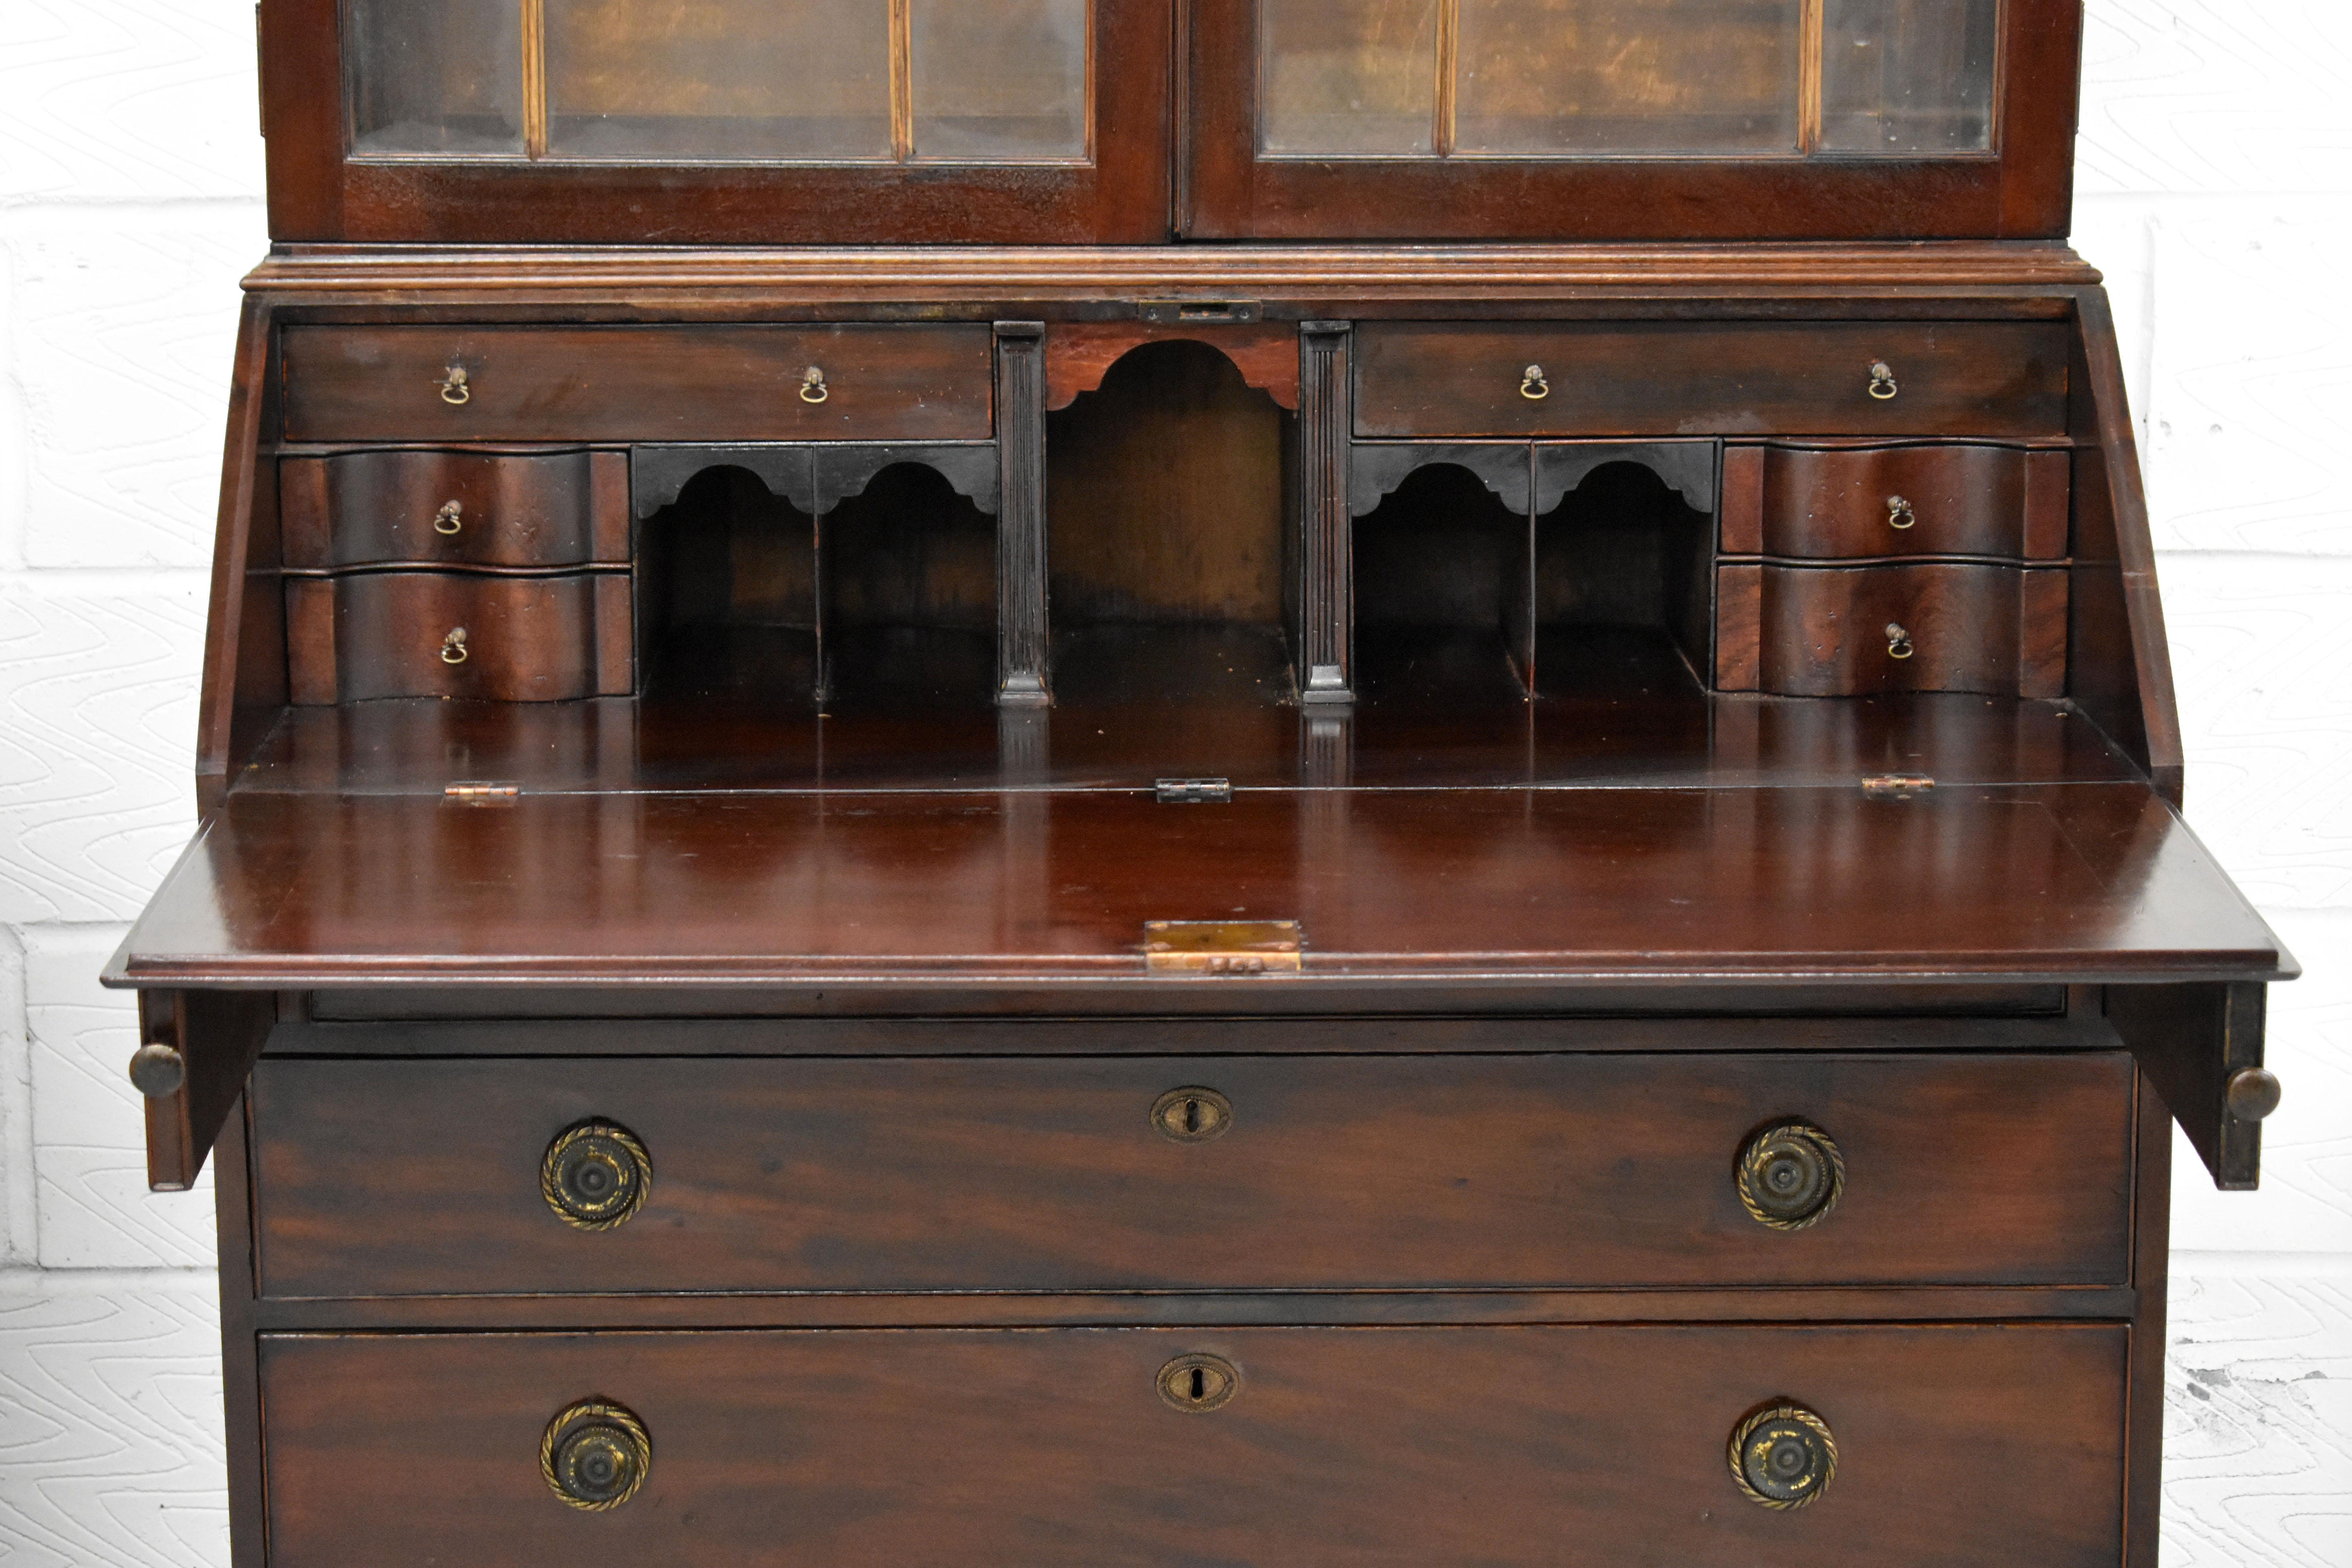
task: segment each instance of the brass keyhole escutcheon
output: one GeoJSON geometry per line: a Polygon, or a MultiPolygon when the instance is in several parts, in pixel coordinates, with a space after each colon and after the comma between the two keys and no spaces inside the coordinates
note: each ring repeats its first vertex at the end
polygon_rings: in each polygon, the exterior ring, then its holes
{"type": "Polygon", "coordinates": [[[1758,1223],[1778,1230],[1793,1231],[1810,1227],[1827,1215],[1841,1196],[1846,1175],[1843,1156],[1832,1137],[1815,1124],[1791,1119],[1765,1127],[1751,1136],[1740,1150],[1737,1168],[1737,1187],[1743,1207],[1758,1223]]]}
{"type": "Polygon", "coordinates": [[[444,380],[440,384],[440,396],[445,403],[453,405],[463,405],[470,402],[471,393],[467,373],[461,365],[452,365],[446,368],[444,380]]]}
{"type": "Polygon", "coordinates": [[[1734,1430],[1729,1447],[1730,1470],[1744,1495],[1767,1509],[1783,1510],[1806,1506],[1817,1499],[1833,1480],[1838,1459],[1837,1445],[1828,1426],[1815,1412],[1792,1403],[1779,1403],[1753,1413],[1734,1430]]]}
{"type": "Polygon", "coordinates": [[[1887,500],[1889,527],[1897,531],[1906,531],[1915,526],[1916,520],[1915,509],[1908,500],[1900,496],[1891,496],[1887,500]]]}
{"type": "Polygon", "coordinates": [[[1892,400],[1899,394],[1899,385],[1890,366],[1884,362],[1876,362],[1870,366],[1869,395],[1877,400],[1892,400]]]}
{"type": "Polygon", "coordinates": [[[446,636],[438,655],[444,664],[456,665],[463,664],[469,657],[467,629],[461,626],[451,629],[446,636]]]}
{"type": "Polygon", "coordinates": [[[568,1505],[587,1511],[604,1511],[626,1502],[640,1489],[649,1471],[652,1458],[649,1436],[643,1423],[626,1408],[600,1399],[576,1403],[558,1414],[546,1429],[540,1452],[542,1475],[550,1488],[568,1505]]]}
{"type": "Polygon", "coordinates": [[[1897,660],[1908,659],[1914,655],[1916,648],[1910,633],[1899,623],[1889,622],[1884,628],[1889,657],[1897,660]]]}
{"type": "Polygon", "coordinates": [[[1189,1413],[1206,1413],[1222,1407],[1238,1393],[1240,1375],[1234,1364],[1222,1357],[1203,1352],[1177,1356],[1161,1368],[1156,1382],[1162,1399],[1173,1408],[1189,1413]]]}
{"type": "Polygon", "coordinates": [[[813,365],[806,368],[803,374],[799,394],[803,402],[814,405],[824,403],[830,395],[823,369],[813,365]]]}
{"type": "Polygon", "coordinates": [[[646,1146],[627,1129],[611,1121],[592,1118],[563,1131],[551,1143],[541,1162],[541,1193],[549,1207],[567,1225],[587,1231],[609,1230],[625,1223],[640,1210],[654,1175],[646,1146]]]}
{"type": "Polygon", "coordinates": [[[1531,363],[1525,367],[1519,391],[1522,396],[1529,400],[1539,401],[1549,396],[1550,389],[1543,368],[1538,364],[1531,363]]]}
{"type": "Polygon", "coordinates": [[[1223,1094],[1210,1088],[1188,1087],[1170,1090],[1156,1100],[1150,1111],[1150,1122],[1163,1136],[1181,1143],[1201,1143],[1218,1138],[1230,1129],[1234,1115],[1231,1101],[1223,1094]]]}
{"type": "Polygon", "coordinates": [[[446,536],[457,536],[463,529],[463,508],[461,502],[453,500],[443,504],[436,514],[433,524],[436,533],[446,536]]]}

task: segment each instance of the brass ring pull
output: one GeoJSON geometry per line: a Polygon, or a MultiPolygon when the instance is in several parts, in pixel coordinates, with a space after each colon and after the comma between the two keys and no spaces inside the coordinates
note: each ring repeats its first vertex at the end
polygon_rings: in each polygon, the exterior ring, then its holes
{"type": "Polygon", "coordinates": [[[1744,1209],[1757,1223],[1782,1232],[1807,1229],[1827,1215],[1842,1194],[1846,1174],[1842,1153],[1829,1134],[1817,1126],[1800,1120],[1788,1120],[1766,1126],[1751,1136],[1740,1150],[1736,1171],[1738,1194],[1744,1209]]]}
{"type": "Polygon", "coordinates": [[[803,371],[799,394],[804,403],[814,405],[825,402],[830,395],[823,369],[813,365],[803,371]]]}
{"type": "Polygon", "coordinates": [[[456,536],[462,531],[462,503],[454,500],[443,504],[436,515],[433,525],[435,532],[446,536],[456,536]]]}
{"type": "Polygon", "coordinates": [[[444,382],[440,384],[440,396],[445,403],[454,405],[463,405],[470,401],[471,392],[467,371],[459,364],[447,367],[444,382]]]}
{"type": "Polygon", "coordinates": [[[1739,1424],[1732,1435],[1728,1455],[1731,1475],[1744,1495],[1764,1508],[1780,1511],[1803,1507],[1815,1500],[1833,1480],[1838,1459],[1837,1446],[1830,1428],[1818,1414],[1792,1403],[1777,1403],[1756,1412],[1739,1424]]]}
{"type": "Polygon", "coordinates": [[[652,1459],[649,1434],[640,1419],[623,1406],[602,1400],[584,1400],[568,1407],[555,1415],[543,1435],[540,1458],[543,1479],[564,1503],[585,1511],[604,1511],[619,1507],[635,1494],[647,1476],[652,1459]]]}
{"type": "Polygon", "coordinates": [[[549,1208],[568,1226],[589,1232],[611,1230],[635,1216],[645,1202],[653,1175],[646,1146],[628,1129],[605,1120],[589,1119],[564,1130],[551,1143],[542,1158],[541,1194],[549,1208]]]}
{"type": "Polygon", "coordinates": [[[1877,400],[1891,400],[1897,396],[1900,389],[1891,367],[1884,362],[1876,362],[1870,366],[1869,395],[1877,400]]]}
{"type": "Polygon", "coordinates": [[[440,658],[446,664],[454,666],[463,664],[468,658],[467,634],[466,628],[459,626],[447,633],[440,648],[440,658]]]}
{"type": "Polygon", "coordinates": [[[1915,526],[1916,520],[1916,512],[1911,502],[1900,496],[1892,496],[1887,499],[1888,515],[1888,526],[1898,531],[1906,531],[1915,526]]]}
{"type": "Polygon", "coordinates": [[[1519,390],[1522,396],[1532,401],[1539,401],[1549,396],[1550,390],[1545,373],[1540,365],[1531,363],[1525,368],[1519,390]]]}
{"type": "Polygon", "coordinates": [[[1916,650],[1910,634],[1898,623],[1889,622],[1885,628],[1889,657],[1898,660],[1910,658],[1916,650]]]}

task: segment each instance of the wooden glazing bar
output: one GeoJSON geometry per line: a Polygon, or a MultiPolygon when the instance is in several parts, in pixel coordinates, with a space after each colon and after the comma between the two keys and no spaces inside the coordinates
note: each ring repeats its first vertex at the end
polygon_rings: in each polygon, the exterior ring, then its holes
{"type": "Polygon", "coordinates": [[[549,140],[544,0],[520,0],[522,98],[525,150],[528,157],[535,161],[545,157],[549,140]]]}
{"type": "Polygon", "coordinates": [[[1818,152],[1822,137],[1823,97],[1824,0],[1802,0],[1800,25],[1800,150],[1808,155],[1818,152]]]}
{"type": "Polygon", "coordinates": [[[1460,0],[1439,0],[1435,47],[1433,151],[1440,158],[1452,155],[1457,138],[1457,89],[1459,64],[1459,27],[1460,0]]]}
{"type": "Polygon", "coordinates": [[[897,162],[907,163],[913,155],[913,120],[911,83],[911,0],[889,0],[889,83],[891,131],[893,156],[897,162]]]}

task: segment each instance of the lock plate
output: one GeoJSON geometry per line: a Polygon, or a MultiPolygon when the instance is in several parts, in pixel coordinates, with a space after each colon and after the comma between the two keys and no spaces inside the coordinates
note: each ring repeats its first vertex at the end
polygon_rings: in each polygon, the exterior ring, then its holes
{"type": "Polygon", "coordinates": [[[1239,976],[1302,971],[1302,936],[1297,921],[1160,921],[1145,924],[1145,956],[1149,973],[1239,976]]]}

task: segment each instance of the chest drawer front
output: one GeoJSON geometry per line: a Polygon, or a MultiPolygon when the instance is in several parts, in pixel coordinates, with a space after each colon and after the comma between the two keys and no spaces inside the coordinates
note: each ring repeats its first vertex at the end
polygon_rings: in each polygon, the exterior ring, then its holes
{"type": "Polygon", "coordinates": [[[1500,1328],[752,1331],[263,1338],[260,1359],[272,1568],[498,1568],[519,1563],[637,1562],[692,1568],[1022,1563],[1042,1568],[1227,1563],[1552,1565],[1570,1559],[1678,1568],[1750,1568],[1758,1563],[2114,1568],[2122,1546],[2125,1327],[2049,1326],[1530,1326],[1500,1328]],[[604,1512],[565,1506],[541,1471],[541,1443],[557,1414],[593,1397],[638,1423],[650,1458],[635,1495],[604,1512]],[[1839,1460],[1816,1505],[1776,1512],[1748,1500],[1727,1464],[1730,1436],[1748,1414],[1786,1400],[1826,1426],[1839,1460]],[[1188,1356],[1236,1374],[1230,1398],[1213,1410],[1171,1409],[1160,1381],[1188,1356]]]}
{"type": "Polygon", "coordinates": [[[1724,688],[1796,696],[1870,695],[1895,691],[1959,691],[2054,699],[2065,690],[2068,590],[2065,569],[1926,563],[1876,566],[1818,567],[1769,564],[1725,566],[1718,578],[1718,659],[1724,688]],[[1746,672],[1735,645],[1745,637],[1755,654],[1746,672]]]}
{"type": "Polygon", "coordinates": [[[2068,361],[2063,328],[2045,323],[1647,323],[1640,327],[1548,323],[1503,326],[1378,321],[1357,330],[1355,427],[1359,437],[1464,437],[1794,435],[1993,437],[2056,437],[2064,429],[2068,361]]]}
{"type": "Polygon", "coordinates": [[[578,451],[531,456],[401,449],[280,460],[278,492],[285,564],[297,569],[398,563],[525,567],[629,563],[629,475],[625,453],[578,451]]]}
{"type": "Polygon", "coordinates": [[[895,439],[982,439],[992,435],[992,332],[983,326],[667,326],[590,327],[289,327],[282,337],[287,439],[299,441],[667,441],[895,439]]]}
{"type": "Polygon", "coordinates": [[[282,1297],[568,1291],[1578,1287],[1874,1283],[2116,1284],[2126,1279],[2132,1076],[2121,1056],[2017,1058],[1650,1057],[1630,1055],[1454,1058],[551,1061],[263,1061],[253,1082],[260,1273],[265,1293],[282,1297]],[[1847,1176],[1834,1207],[1806,1229],[1768,1229],[1744,1207],[1734,1167],[1758,1130],[1790,1116],[1818,1124],[1843,1156],[1847,1176]],[[542,1170],[559,1135],[593,1120],[625,1129],[651,1163],[640,1206],[625,1223],[593,1232],[564,1222],[542,1191],[542,1170]],[[1208,1131],[1188,1142],[1153,1111],[1172,1090],[1202,1091],[1201,1104],[1161,1108],[1208,1131]]]}
{"type": "Polygon", "coordinates": [[[502,701],[545,701],[629,693],[633,681],[630,579],[617,573],[530,576],[417,571],[352,574],[335,577],[287,579],[286,605],[294,703],[322,704],[400,697],[477,698],[502,701]]]}
{"type": "Polygon", "coordinates": [[[2020,559],[2059,559],[2068,552],[2069,453],[1956,443],[1854,449],[1734,446],[1724,453],[1722,547],[1726,552],[1822,559],[1920,555],[1981,555],[2020,559]]]}

